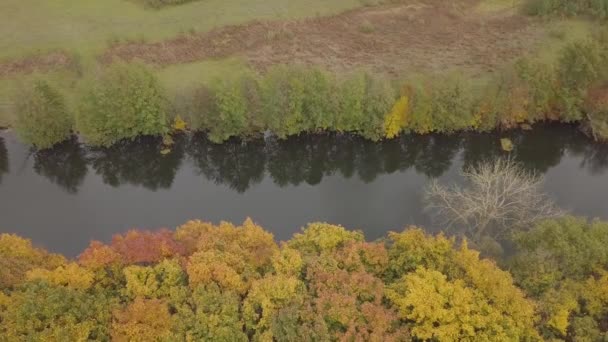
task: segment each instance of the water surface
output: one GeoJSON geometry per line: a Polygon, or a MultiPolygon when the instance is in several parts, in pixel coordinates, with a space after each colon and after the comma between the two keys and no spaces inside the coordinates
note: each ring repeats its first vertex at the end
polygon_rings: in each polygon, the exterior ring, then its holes
{"type": "Polygon", "coordinates": [[[162,156],[160,139],[147,138],[106,149],[94,149],[83,146],[74,139],[52,150],[37,153],[22,144],[9,132],[0,132],[0,232],[17,233],[50,250],[75,256],[86,247],[91,239],[109,241],[112,235],[133,228],[155,229],[162,227],[172,228],[188,220],[197,218],[214,222],[225,220],[239,223],[249,216],[281,240],[287,240],[307,222],[325,221],[364,231],[368,239],[380,238],[389,230],[398,230],[410,224],[422,225],[431,231],[437,231],[423,210],[421,191],[430,178],[439,177],[445,182],[457,182],[459,170],[480,161],[508,155],[500,149],[500,137],[509,136],[517,146],[510,156],[525,167],[546,175],[545,189],[557,203],[575,214],[608,219],[608,145],[595,144],[570,126],[562,125],[538,126],[534,130],[508,133],[410,136],[379,143],[374,143],[350,136],[329,135],[295,137],[282,142],[273,139],[246,142],[233,141],[220,145],[212,144],[200,136],[178,137],[172,153],[162,156]]]}

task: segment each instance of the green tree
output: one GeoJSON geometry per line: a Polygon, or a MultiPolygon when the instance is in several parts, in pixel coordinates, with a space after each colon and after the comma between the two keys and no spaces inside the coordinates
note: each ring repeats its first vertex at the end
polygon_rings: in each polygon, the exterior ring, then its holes
{"type": "Polygon", "coordinates": [[[216,103],[214,107],[215,112],[212,112],[208,120],[209,139],[213,142],[220,143],[232,137],[244,136],[247,131],[248,125],[247,115],[249,110],[241,79],[235,80],[218,80],[214,85],[213,90],[216,103]]]}
{"type": "Polygon", "coordinates": [[[115,301],[104,293],[89,293],[67,287],[51,285],[45,282],[31,282],[12,292],[7,296],[0,293],[0,335],[10,341],[72,341],[109,340],[110,335],[111,311],[115,305],[115,301]]]}
{"type": "Polygon", "coordinates": [[[167,102],[158,81],[152,72],[144,66],[140,64],[115,63],[103,70],[97,78],[88,82],[83,93],[76,121],[77,128],[89,144],[95,145],[108,146],[124,139],[133,139],[141,135],[160,135],[168,132],[167,107],[167,102]]]}
{"type": "Polygon", "coordinates": [[[16,115],[15,128],[20,138],[25,142],[31,144],[40,149],[47,149],[67,139],[71,133],[73,122],[72,116],[68,111],[63,95],[56,90],[51,84],[43,80],[38,80],[19,91],[18,95],[15,100],[16,115]]]}

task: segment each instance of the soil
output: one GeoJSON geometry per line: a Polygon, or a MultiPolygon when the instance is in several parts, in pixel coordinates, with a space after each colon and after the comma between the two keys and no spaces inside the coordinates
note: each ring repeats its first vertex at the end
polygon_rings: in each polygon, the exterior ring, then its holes
{"type": "MultiPolygon", "coordinates": [[[[492,71],[498,66],[523,54],[533,48],[542,37],[542,31],[535,21],[512,10],[481,14],[474,9],[479,0],[404,0],[388,5],[362,8],[334,16],[291,21],[254,22],[244,25],[222,27],[205,33],[187,34],[162,42],[152,43],[126,43],[111,47],[99,58],[104,64],[116,59],[132,60],[138,59],[150,64],[161,66],[229,57],[241,57],[259,71],[272,65],[286,63],[316,64],[337,71],[363,67],[391,74],[415,73],[421,71],[442,71],[453,68],[466,68],[478,72],[492,71]]],[[[0,64],[0,77],[7,74],[55,67],[66,62],[66,57],[54,55],[9,63],[0,64]]]]}
{"type": "Polygon", "coordinates": [[[67,54],[60,51],[56,51],[48,54],[31,56],[26,58],[4,62],[0,61],[0,78],[10,76],[16,74],[27,74],[38,71],[45,72],[68,67],[72,63],[72,59],[67,54]]]}

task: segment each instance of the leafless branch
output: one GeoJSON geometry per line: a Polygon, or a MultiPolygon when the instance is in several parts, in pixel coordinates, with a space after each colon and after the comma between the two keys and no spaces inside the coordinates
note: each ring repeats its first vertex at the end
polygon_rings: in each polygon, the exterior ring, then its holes
{"type": "Polygon", "coordinates": [[[477,238],[490,229],[497,235],[503,234],[510,229],[527,229],[536,221],[543,219],[557,217],[565,214],[542,191],[543,177],[527,171],[511,160],[499,159],[493,162],[483,163],[462,172],[465,182],[463,186],[454,185],[450,186],[443,186],[435,180],[428,185],[425,192],[426,209],[430,211],[435,219],[447,228],[465,228],[477,238]]]}

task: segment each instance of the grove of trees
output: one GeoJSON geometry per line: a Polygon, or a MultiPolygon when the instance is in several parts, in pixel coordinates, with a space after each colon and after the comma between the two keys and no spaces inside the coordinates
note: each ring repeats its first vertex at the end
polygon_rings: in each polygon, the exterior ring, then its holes
{"type": "Polygon", "coordinates": [[[109,244],[95,241],[74,261],[35,247],[27,240],[11,234],[0,234],[0,336],[6,341],[29,340],[108,341],[412,341],[421,340],[446,341],[534,341],[541,340],[596,341],[606,338],[608,310],[608,223],[570,217],[542,220],[512,236],[515,252],[502,260],[494,261],[480,256],[467,242],[442,235],[430,235],[415,227],[391,233],[384,239],[369,243],[361,233],[325,223],[311,223],[289,241],[277,244],[272,235],[249,219],[239,226],[224,222],[217,225],[192,220],[173,231],[132,231],[115,236],[109,244]]]}

